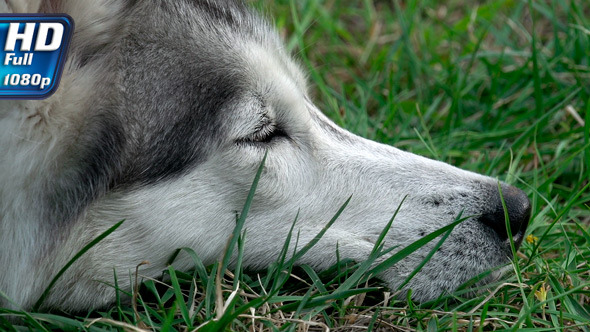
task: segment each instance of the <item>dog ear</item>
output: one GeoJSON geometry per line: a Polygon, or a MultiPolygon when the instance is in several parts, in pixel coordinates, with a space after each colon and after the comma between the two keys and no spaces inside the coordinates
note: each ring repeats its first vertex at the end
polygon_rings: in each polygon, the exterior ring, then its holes
{"type": "Polygon", "coordinates": [[[57,10],[60,6],[61,0],[3,0],[0,4],[0,10],[5,13],[48,13],[57,12],[57,10]]]}
{"type": "MultiPolygon", "coordinates": [[[[42,2],[41,0],[5,0],[0,3],[0,10],[4,13],[39,13],[42,2]]],[[[47,1],[49,3],[53,1],[47,1]]]]}
{"type": "Polygon", "coordinates": [[[125,14],[135,1],[121,0],[6,0],[9,8],[12,8],[13,12],[21,12],[25,10],[31,13],[35,12],[42,13],[65,13],[73,18],[75,25],[73,40],[71,44],[69,53],[82,65],[87,63],[100,54],[102,49],[109,44],[115,42],[124,34],[125,28],[125,14]]]}

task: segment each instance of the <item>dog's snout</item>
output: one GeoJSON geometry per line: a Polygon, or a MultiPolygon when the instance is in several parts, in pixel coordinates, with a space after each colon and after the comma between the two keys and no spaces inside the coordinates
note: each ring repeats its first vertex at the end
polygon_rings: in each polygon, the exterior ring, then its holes
{"type": "MultiPolygon", "coordinates": [[[[531,208],[530,202],[526,194],[521,190],[510,185],[502,184],[501,188],[508,215],[511,233],[518,246],[522,240],[530,218],[531,208]]],[[[479,219],[482,223],[488,226],[495,231],[502,240],[508,240],[508,234],[505,219],[505,214],[499,192],[496,186],[493,197],[490,201],[491,208],[482,214],[479,219]]]]}

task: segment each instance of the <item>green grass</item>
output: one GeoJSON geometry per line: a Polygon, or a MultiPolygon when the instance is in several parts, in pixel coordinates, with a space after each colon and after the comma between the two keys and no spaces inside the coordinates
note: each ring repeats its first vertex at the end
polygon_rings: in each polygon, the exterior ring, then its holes
{"type": "MultiPolygon", "coordinates": [[[[311,91],[318,106],[338,124],[357,134],[511,183],[526,191],[532,202],[532,220],[528,231],[531,235],[515,257],[513,271],[475,297],[465,297],[469,285],[452,295],[422,305],[398,300],[372,280],[367,280],[372,267],[347,261],[320,275],[306,266],[294,268],[283,250],[282,259],[262,274],[243,274],[239,267],[226,273],[219,265],[205,267],[191,249],[182,249],[178,255],[190,255],[195,262],[196,271],[189,273],[168,269],[169,283],[146,279],[138,295],[138,309],[120,304],[106,312],[93,312],[83,316],[31,313],[15,326],[0,316],[0,330],[38,330],[83,329],[95,331],[142,328],[160,331],[185,331],[199,327],[204,331],[230,330],[235,331],[325,331],[449,330],[454,331],[522,330],[531,331],[590,330],[590,189],[590,2],[585,0],[415,1],[326,0],[258,1],[253,5],[272,15],[288,46],[309,73],[311,91]]],[[[237,231],[231,245],[243,251],[243,236],[237,231]]],[[[375,256],[385,249],[376,246],[375,256]]],[[[247,214],[247,204],[241,215],[247,214]]]]}

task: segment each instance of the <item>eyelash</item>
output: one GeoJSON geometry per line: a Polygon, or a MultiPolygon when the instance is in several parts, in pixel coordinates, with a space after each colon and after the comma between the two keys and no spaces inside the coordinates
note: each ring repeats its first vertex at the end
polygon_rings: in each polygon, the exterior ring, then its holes
{"type": "Polygon", "coordinates": [[[239,140],[238,143],[261,144],[267,144],[272,142],[275,138],[282,137],[288,137],[286,133],[281,129],[277,126],[270,123],[266,125],[261,125],[250,137],[239,140]]]}
{"type": "Polygon", "coordinates": [[[276,126],[270,125],[266,125],[268,126],[264,126],[259,129],[252,135],[251,140],[252,142],[265,143],[269,143],[275,135],[277,130],[276,126]]]}

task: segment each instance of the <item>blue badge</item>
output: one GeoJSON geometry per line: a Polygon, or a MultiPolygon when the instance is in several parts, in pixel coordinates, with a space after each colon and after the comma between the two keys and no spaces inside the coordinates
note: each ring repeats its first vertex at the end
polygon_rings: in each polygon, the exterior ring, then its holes
{"type": "Polygon", "coordinates": [[[0,18],[0,99],[40,99],[49,97],[57,88],[61,77],[68,48],[74,28],[74,22],[70,16],[63,14],[54,15],[2,14],[0,18]]]}

